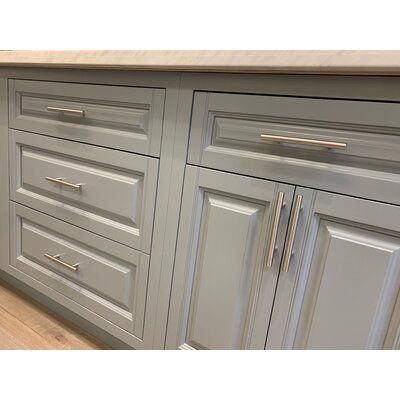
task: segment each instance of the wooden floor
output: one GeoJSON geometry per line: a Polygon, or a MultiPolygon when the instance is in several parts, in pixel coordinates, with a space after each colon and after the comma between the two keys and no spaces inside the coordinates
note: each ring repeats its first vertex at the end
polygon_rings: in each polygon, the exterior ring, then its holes
{"type": "Polygon", "coordinates": [[[16,290],[4,282],[0,280],[0,350],[10,349],[29,350],[27,349],[44,350],[70,350],[109,349],[109,347],[90,335],[86,333],[67,321],[62,319],[41,305],[20,292],[16,290]]]}

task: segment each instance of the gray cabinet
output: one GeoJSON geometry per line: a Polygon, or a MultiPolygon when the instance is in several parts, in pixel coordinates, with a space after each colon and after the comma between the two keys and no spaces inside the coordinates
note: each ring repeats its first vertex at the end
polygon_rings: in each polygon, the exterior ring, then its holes
{"type": "Polygon", "coordinates": [[[319,349],[400,348],[400,322],[400,78],[238,74],[207,74],[119,71],[78,71],[10,68],[1,71],[0,88],[0,277],[12,276],[72,312],[106,332],[136,348],[227,349],[319,349]]]}
{"type": "Polygon", "coordinates": [[[172,294],[167,340],[167,348],[226,349],[264,348],[282,252],[287,223],[294,187],[272,182],[189,166],[186,170],[182,210],[172,294]]]}
{"type": "Polygon", "coordinates": [[[287,272],[281,271],[267,344],[267,348],[310,349],[370,349],[397,348],[399,344],[399,305],[397,299],[400,286],[400,207],[334,194],[297,188],[296,195],[303,196],[304,202],[302,212],[303,216],[298,225],[293,256],[287,272]]]}
{"type": "Polygon", "coordinates": [[[3,190],[0,199],[0,237],[9,249],[0,256],[2,277],[9,279],[10,275],[20,281],[49,299],[46,303],[69,316],[71,311],[84,319],[88,328],[103,337],[110,335],[137,349],[161,348],[164,344],[165,326],[156,338],[157,306],[160,279],[163,221],[153,223],[158,213],[156,205],[158,186],[162,136],[172,130],[164,125],[164,116],[174,125],[174,117],[168,117],[177,98],[169,96],[167,102],[165,83],[148,81],[149,85],[144,84],[143,75],[129,83],[125,81],[106,82],[101,79],[92,84],[85,82],[63,82],[45,73],[46,79],[10,79],[0,86],[0,103],[7,107],[0,107],[0,140],[3,151],[0,161],[0,170],[7,174],[0,174],[0,186],[3,190]],[[161,247],[153,249],[153,228],[161,247]]]}
{"type": "Polygon", "coordinates": [[[167,339],[167,348],[196,349],[260,349],[265,347],[269,349],[369,349],[396,348],[399,344],[400,301],[396,301],[400,286],[400,207],[336,194],[275,183],[269,181],[187,166],[167,339]],[[272,263],[268,266],[268,255],[271,244],[275,248],[272,263]],[[284,205],[279,219],[279,193],[284,195],[284,205]]]}
{"type": "MultiPolygon", "coordinates": [[[[182,232],[178,242],[176,269],[171,306],[171,316],[167,344],[174,348],[173,332],[178,339],[177,346],[183,348],[262,348],[262,337],[266,338],[265,349],[369,349],[398,348],[400,344],[400,303],[397,299],[400,287],[400,207],[386,203],[399,204],[398,160],[398,115],[399,103],[269,96],[198,91],[194,96],[188,156],[188,162],[200,166],[195,179],[190,171],[186,177],[180,225],[182,232]],[[258,177],[256,187],[263,185],[279,186],[274,180],[294,184],[283,189],[290,213],[289,222],[283,219],[278,227],[275,259],[271,269],[263,269],[247,257],[247,248],[265,258],[269,250],[261,250],[272,236],[274,211],[269,214],[267,241],[261,236],[250,237],[250,223],[235,229],[232,221],[241,213],[237,204],[233,206],[241,180],[252,179],[227,172],[258,177]],[[229,175],[236,183],[221,195],[216,193],[229,175]],[[213,187],[201,175],[215,176],[213,187]],[[217,204],[221,205],[225,215],[216,216],[217,204]],[[201,168],[212,168],[225,171],[216,173],[201,168]],[[253,286],[240,286],[252,278],[253,286]]],[[[257,200],[249,189],[244,192],[246,207],[257,200]]]]}

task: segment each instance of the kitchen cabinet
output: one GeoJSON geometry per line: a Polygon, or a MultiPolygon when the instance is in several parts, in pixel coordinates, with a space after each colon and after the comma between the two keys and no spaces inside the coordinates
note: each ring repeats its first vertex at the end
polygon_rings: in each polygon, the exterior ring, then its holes
{"type": "MultiPolygon", "coordinates": [[[[378,349],[395,347],[392,329],[396,322],[397,295],[400,285],[400,209],[396,206],[302,188],[280,185],[264,180],[266,190],[262,197],[267,203],[262,210],[254,204],[261,196],[250,196],[251,191],[245,188],[246,197],[240,197],[247,178],[188,166],[175,273],[178,278],[173,288],[172,307],[181,308],[178,314],[171,314],[171,321],[176,324],[178,344],[180,348],[218,349],[263,348],[267,337],[266,348],[317,349],[378,349]],[[289,225],[285,211],[279,224],[274,260],[270,268],[265,268],[266,240],[263,227],[271,233],[273,223],[271,194],[277,191],[285,194],[285,207],[292,207],[289,225]],[[227,192],[220,192],[222,186],[213,184],[231,178],[232,185],[227,192]]],[[[174,335],[170,335],[170,346],[175,347],[174,335]]],[[[264,181],[256,180],[261,187],[264,181]]]]}
{"type": "Polygon", "coordinates": [[[166,71],[84,70],[80,68],[22,68],[0,64],[0,276],[106,341],[138,349],[395,349],[400,348],[400,77],[363,76],[221,73],[166,71]]]}

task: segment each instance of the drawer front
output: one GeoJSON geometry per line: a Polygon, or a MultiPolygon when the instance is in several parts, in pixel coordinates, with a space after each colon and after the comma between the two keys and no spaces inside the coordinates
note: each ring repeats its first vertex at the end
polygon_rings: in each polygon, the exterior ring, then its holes
{"type": "MultiPolygon", "coordinates": [[[[381,179],[381,192],[387,191],[386,196],[391,196],[386,186],[388,181],[400,180],[391,175],[400,174],[400,103],[392,103],[270,96],[196,92],[194,98],[188,161],[192,164],[271,179],[282,180],[307,186],[314,186],[316,181],[334,181],[344,185],[349,184],[349,176],[354,174],[354,169],[358,168],[357,176],[365,174],[377,180],[381,179]],[[336,173],[336,180],[328,174],[336,173]],[[367,173],[358,171],[372,171],[367,173]]],[[[341,190],[339,186],[332,189],[341,190]]],[[[332,190],[331,186],[324,189],[332,190]]]]}
{"type": "Polygon", "coordinates": [[[61,219],[145,252],[150,252],[158,168],[157,159],[50,138],[23,132],[10,131],[10,148],[12,199],[61,219]]]}
{"type": "Polygon", "coordinates": [[[124,246],[15,203],[10,204],[11,234],[11,264],[16,268],[90,310],[139,338],[143,337],[143,330],[149,262],[149,256],[124,246]]]}
{"type": "Polygon", "coordinates": [[[10,127],[63,138],[155,156],[159,156],[161,141],[165,91],[161,89],[125,87],[33,81],[22,80],[10,80],[9,91],[9,119],[10,127]]]}

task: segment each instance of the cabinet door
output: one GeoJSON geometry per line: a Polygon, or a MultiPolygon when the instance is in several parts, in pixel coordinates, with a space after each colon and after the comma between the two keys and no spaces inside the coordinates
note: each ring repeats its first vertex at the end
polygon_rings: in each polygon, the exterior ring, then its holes
{"type": "Polygon", "coordinates": [[[195,167],[187,166],[186,173],[170,310],[166,347],[188,349],[221,349],[264,348],[279,269],[281,254],[294,188],[287,185],[195,167]],[[269,250],[275,248],[270,268],[265,268],[269,250]],[[283,206],[279,208],[279,201],[283,195],[283,206]]]}
{"type": "Polygon", "coordinates": [[[400,207],[323,192],[317,192],[305,189],[297,189],[295,197],[302,194],[304,201],[302,215],[297,231],[293,257],[289,265],[289,271],[280,275],[267,344],[267,348],[324,349],[370,349],[395,348],[399,346],[399,327],[400,307],[396,303],[400,285],[400,207]]]}

